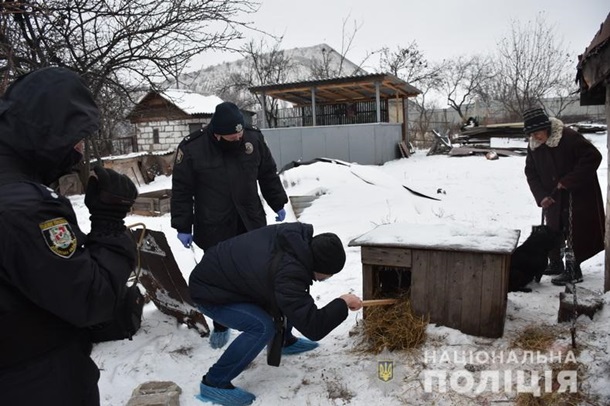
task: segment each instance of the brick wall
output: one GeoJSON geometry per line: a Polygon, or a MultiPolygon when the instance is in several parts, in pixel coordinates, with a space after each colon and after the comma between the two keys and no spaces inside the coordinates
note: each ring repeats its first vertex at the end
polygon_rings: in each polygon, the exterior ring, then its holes
{"type": "Polygon", "coordinates": [[[207,125],[210,119],[204,118],[199,118],[195,119],[190,119],[170,121],[166,120],[141,123],[136,124],[136,135],[138,151],[144,152],[155,151],[163,151],[175,149],[181,140],[189,134],[191,125],[207,125]],[[159,130],[159,143],[153,142],[153,129],[159,130]]]}

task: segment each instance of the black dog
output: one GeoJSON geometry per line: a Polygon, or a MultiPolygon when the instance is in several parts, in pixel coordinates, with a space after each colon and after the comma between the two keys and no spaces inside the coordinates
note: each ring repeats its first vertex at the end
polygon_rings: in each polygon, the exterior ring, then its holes
{"type": "Polygon", "coordinates": [[[547,226],[534,226],[530,235],[524,242],[524,243],[515,249],[511,256],[511,262],[509,278],[509,291],[531,292],[531,289],[524,287],[534,279],[539,282],[548,263],[548,255],[550,250],[556,246],[559,233],[551,231],[547,226]]]}

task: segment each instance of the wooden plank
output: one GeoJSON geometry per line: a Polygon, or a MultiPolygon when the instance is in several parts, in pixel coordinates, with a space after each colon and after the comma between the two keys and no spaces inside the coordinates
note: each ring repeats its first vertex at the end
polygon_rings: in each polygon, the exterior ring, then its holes
{"type": "Polygon", "coordinates": [[[375,299],[373,300],[363,300],[362,302],[362,306],[365,307],[373,306],[390,305],[397,303],[397,299],[375,299]]]}
{"type": "MultiPolygon", "coordinates": [[[[374,287],[374,267],[375,266],[363,263],[362,266],[362,279],[363,293],[362,300],[369,300],[373,299],[374,287]]],[[[367,309],[363,309],[363,319],[366,319],[368,313],[367,309]]]]}
{"type": "Polygon", "coordinates": [[[362,264],[363,275],[363,299],[373,299],[374,287],[373,266],[368,264],[362,264]]]}
{"type": "Polygon", "coordinates": [[[361,259],[363,264],[380,265],[398,267],[411,268],[411,250],[406,248],[377,247],[361,246],[361,259]]]}
{"type": "Polygon", "coordinates": [[[464,274],[464,279],[462,283],[462,314],[460,331],[473,335],[480,335],[481,321],[481,292],[483,276],[483,268],[480,259],[480,254],[469,253],[463,253],[461,256],[464,266],[463,270],[464,274]]]}
{"type": "Polygon", "coordinates": [[[447,315],[445,320],[446,326],[457,329],[461,329],[462,317],[463,285],[465,276],[464,267],[463,254],[458,252],[448,253],[447,260],[448,264],[447,279],[447,283],[448,289],[446,298],[447,304],[447,315]]]}
{"type": "Polygon", "coordinates": [[[507,305],[507,301],[510,269],[511,255],[502,255],[502,274],[500,290],[503,294],[501,297],[502,301],[501,300],[502,311],[504,316],[501,321],[501,329],[503,334],[505,321],[507,305]]]}
{"type": "Polygon", "coordinates": [[[430,320],[445,326],[447,322],[447,313],[446,308],[448,303],[447,298],[447,285],[446,281],[447,271],[447,258],[450,252],[434,251],[428,251],[428,257],[427,261],[428,275],[427,279],[428,283],[428,306],[430,313],[430,320]]]}
{"type": "Polygon", "coordinates": [[[415,314],[419,316],[429,316],[428,293],[428,289],[427,254],[425,250],[412,250],[412,264],[411,273],[412,271],[410,298],[412,308],[415,314]]]}
{"type": "Polygon", "coordinates": [[[480,334],[486,337],[497,338],[503,336],[503,328],[506,309],[505,303],[507,292],[502,290],[503,283],[504,263],[504,256],[500,255],[484,254],[481,259],[483,270],[483,280],[481,290],[481,321],[480,334]]]}

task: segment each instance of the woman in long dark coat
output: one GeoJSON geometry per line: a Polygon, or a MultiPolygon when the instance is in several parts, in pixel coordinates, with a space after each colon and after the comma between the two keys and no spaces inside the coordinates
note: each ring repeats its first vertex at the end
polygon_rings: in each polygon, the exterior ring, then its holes
{"type": "Polygon", "coordinates": [[[575,258],[575,268],[574,277],[577,283],[583,280],[580,264],[604,249],[605,218],[603,201],[600,187],[596,172],[602,160],[602,156],[598,149],[579,133],[567,127],[558,119],[547,116],[541,108],[535,108],[524,112],[524,130],[529,138],[529,142],[525,168],[525,173],[529,186],[538,205],[544,209],[547,224],[551,229],[563,233],[557,246],[549,255],[550,263],[545,274],[560,274],[551,280],[553,284],[564,285],[573,279],[565,270],[560,250],[571,227],[572,246],[575,258]],[[569,215],[570,195],[572,199],[572,216],[569,215]]]}

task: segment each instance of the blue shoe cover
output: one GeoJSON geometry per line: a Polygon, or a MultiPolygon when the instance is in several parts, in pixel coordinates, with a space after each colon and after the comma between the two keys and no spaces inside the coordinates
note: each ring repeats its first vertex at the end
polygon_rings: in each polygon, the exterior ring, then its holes
{"type": "Polygon", "coordinates": [[[282,354],[285,355],[296,354],[306,352],[315,349],[320,345],[316,342],[312,341],[305,338],[298,338],[296,342],[288,346],[282,348],[282,354]]]}
{"type": "Polygon", "coordinates": [[[217,388],[200,383],[200,394],[195,397],[203,402],[210,402],[226,406],[236,406],[249,405],[257,398],[253,394],[238,388],[228,389],[217,388]]]}
{"type": "Polygon", "coordinates": [[[230,329],[226,329],[228,330],[222,331],[213,330],[212,334],[210,336],[210,344],[212,348],[217,349],[221,348],[225,346],[229,340],[230,334],[230,329]]]}

